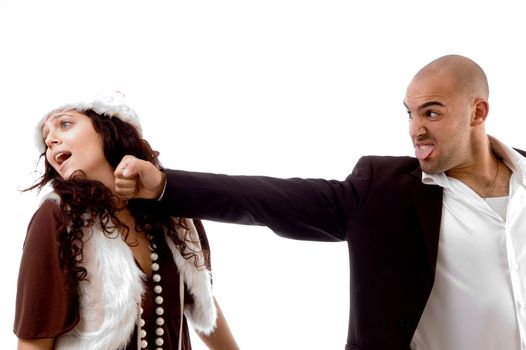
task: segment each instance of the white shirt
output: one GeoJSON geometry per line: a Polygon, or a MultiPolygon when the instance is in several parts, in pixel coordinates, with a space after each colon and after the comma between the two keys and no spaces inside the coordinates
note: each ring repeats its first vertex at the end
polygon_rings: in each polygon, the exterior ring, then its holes
{"type": "Polygon", "coordinates": [[[513,149],[490,137],[493,149],[513,171],[510,181],[509,196],[498,199],[491,206],[461,181],[443,174],[423,174],[422,180],[424,184],[433,184],[443,187],[444,194],[435,282],[430,296],[411,343],[411,348],[419,350],[526,350],[526,159],[513,149]]]}

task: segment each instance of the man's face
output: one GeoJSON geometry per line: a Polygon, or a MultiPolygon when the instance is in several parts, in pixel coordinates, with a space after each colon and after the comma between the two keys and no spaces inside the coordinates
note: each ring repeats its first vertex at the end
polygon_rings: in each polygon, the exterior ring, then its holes
{"type": "Polygon", "coordinates": [[[423,171],[427,173],[439,173],[467,165],[472,152],[470,147],[471,135],[471,118],[473,111],[473,105],[464,93],[456,86],[451,76],[445,73],[433,73],[423,77],[416,77],[408,86],[404,102],[409,115],[409,131],[415,150],[415,155],[418,160],[423,171]]]}

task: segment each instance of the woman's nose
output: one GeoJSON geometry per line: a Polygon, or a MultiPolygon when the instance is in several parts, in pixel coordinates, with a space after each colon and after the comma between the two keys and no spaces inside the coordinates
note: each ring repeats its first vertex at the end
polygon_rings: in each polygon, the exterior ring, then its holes
{"type": "Polygon", "coordinates": [[[55,145],[60,143],[60,141],[58,137],[53,131],[49,131],[49,132],[45,138],[44,142],[48,148],[50,148],[55,145]]]}

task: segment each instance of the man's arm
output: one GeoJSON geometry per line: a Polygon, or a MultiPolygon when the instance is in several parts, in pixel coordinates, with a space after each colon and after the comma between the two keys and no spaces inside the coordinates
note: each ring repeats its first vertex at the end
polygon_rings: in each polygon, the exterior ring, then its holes
{"type": "MultiPolygon", "coordinates": [[[[162,201],[174,215],[178,216],[233,223],[267,226],[281,236],[296,239],[320,241],[338,241],[346,239],[346,223],[356,213],[358,204],[357,193],[350,181],[332,181],[317,179],[283,179],[259,176],[236,176],[168,170],[166,170],[166,188],[162,201]]],[[[159,175],[150,163],[138,160],[136,162],[128,159],[126,165],[130,172],[125,176],[116,171],[116,188],[121,187],[117,183],[128,181],[127,188],[137,187],[142,191],[144,184],[149,182],[158,189],[158,196],[164,186],[164,177],[159,175]],[[151,178],[159,179],[151,182],[151,178]],[[137,184],[132,186],[134,180],[137,184]]]]}
{"type": "Polygon", "coordinates": [[[167,185],[162,202],[166,204],[175,215],[185,217],[194,217],[208,220],[249,225],[260,225],[268,227],[278,234],[288,238],[319,241],[334,241],[345,240],[345,229],[348,211],[344,202],[345,184],[337,181],[306,179],[284,179],[260,176],[238,176],[167,170],[167,185]]]}

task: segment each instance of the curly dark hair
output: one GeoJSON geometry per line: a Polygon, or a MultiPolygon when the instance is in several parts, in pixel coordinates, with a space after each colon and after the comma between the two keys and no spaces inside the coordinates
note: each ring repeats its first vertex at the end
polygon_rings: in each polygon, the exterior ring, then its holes
{"type": "MultiPolygon", "coordinates": [[[[116,213],[122,208],[117,196],[101,182],[87,179],[82,171],[77,171],[68,179],[63,179],[50,164],[47,160],[44,152],[39,156],[45,160],[45,169],[44,173],[33,186],[29,187],[26,191],[37,188],[40,190],[49,183],[56,194],[61,198],[60,207],[64,223],[59,232],[60,259],[61,263],[68,273],[68,280],[75,287],[80,280],[87,279],[87,270],[80,264],[83,260],[83,242],[86,228],[98,225],[108,238],[115,239],[122,236],[126,240],[129,230],[127,226],[117,218],[116,213]]],[[[125,155],[132,155],[140,159],[149,161],[162,170],[158,157],[158,152],[154,151],[146,140],[142,139],[134,126],[118,118],[98,114],[91,110],[79,112],[90,118],[95,131],[102,137],[105,157],[114,170],[125,155]]],[[[135,220],[135,230],[153,236],[153,240],[160,239],[166,233],[173,241],[185,259],[193,259],[196,267],[201,267],[206,264],[199,259],[199,253],[203,253],[208,260],[208,251],[197,252],[186,244],[191,242],[188,229],[183,219],[171,216],[159,202],[149,200],[133,199],[128,201],[127,207],[135,220]],[[176,232],[176,227],[181,227],[186,230],[186,235],[181,240],[176,232]]]]}

